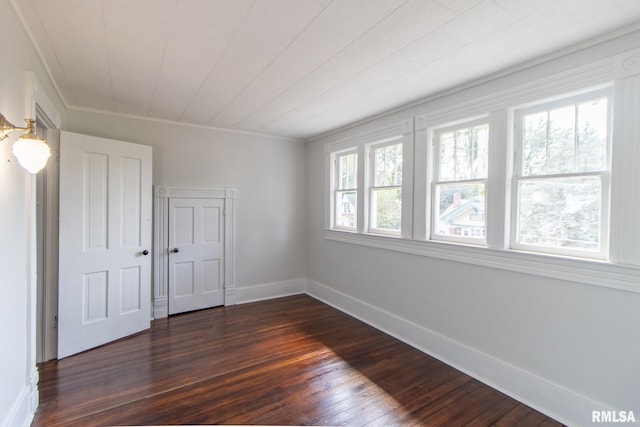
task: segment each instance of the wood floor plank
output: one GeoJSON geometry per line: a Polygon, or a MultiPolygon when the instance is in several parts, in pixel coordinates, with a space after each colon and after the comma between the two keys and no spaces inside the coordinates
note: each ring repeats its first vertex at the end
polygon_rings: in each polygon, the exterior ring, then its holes
{"type": "Polygon", "coordinates": [[[518,405],[518,402],[505,396],[503,399],[476,417],[465,424],[465,427],[482,427],[494,424],[502,415],[511,410],[518,405]]]}
{"type": "Polygon", "coordinates": [[[512,427],[516,425],[523,419],[527,417],[529,413],[534,410],[520,403],[514,407],[500,418],[498,420],[494,425],[497,427],[512,427]]]}
{"type": "Polygon", "coordinates": [[[295,296],[261,302],[194,312],[154,321],[150,330],[62,360],[40,365],[40,406],[34,418],[32,427],[188,424],[337,425],[363,426],[418,425],[475,426],[556,425],[560,424],[441,362],[343,313],[307,296],[295,296]]]}

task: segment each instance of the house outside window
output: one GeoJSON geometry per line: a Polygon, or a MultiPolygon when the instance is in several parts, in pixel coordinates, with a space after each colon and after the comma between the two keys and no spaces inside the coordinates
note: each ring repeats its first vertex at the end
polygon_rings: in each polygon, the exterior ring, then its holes
{"type": "Polygon", "coordinates": [[[485,198],[488,169],[489,125],[485,119],[434,130],[434,165],[432,229],[432,235],[435,240],[445,240],[481,244],[486,241],[485,198]]]}
{"type": "Polygon", "coordinates": [[[609,91],[603,90],[516,111],[516,167],[514,185],[516,207],[513,220],[512,247],[520,249],[528,249],[559,254],[586,256],[606,258],[608,237],[609,161],[609,91]]]}

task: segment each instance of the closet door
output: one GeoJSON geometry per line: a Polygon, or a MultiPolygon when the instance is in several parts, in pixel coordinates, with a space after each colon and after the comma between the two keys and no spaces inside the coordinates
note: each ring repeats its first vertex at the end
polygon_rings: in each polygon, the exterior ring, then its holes
{"type": "Polygon", "coordinates": [[[169,260],[168,313],[173,314],[223,305],[224,301],[224,199],[188,198],[169,198],[169,260]]]}

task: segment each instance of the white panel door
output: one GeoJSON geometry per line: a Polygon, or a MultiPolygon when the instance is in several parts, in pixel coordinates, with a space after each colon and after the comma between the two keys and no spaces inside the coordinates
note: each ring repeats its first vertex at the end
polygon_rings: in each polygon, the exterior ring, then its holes
{"type": "Polygon", "coordinates": [[[66,132],[61,132],[60,151],[59,303],[58,358],[65,357],[149,328],[150,323],[151,221],[152,185],[151,181],[152,147],[66,132]]]}
{"type": "Polygon", "coordinates": [[[224,254],[224,199],[172,198],[169,201],[169,281],[168,312],[172,314],[217,306],[224,304],[224,254]]]}

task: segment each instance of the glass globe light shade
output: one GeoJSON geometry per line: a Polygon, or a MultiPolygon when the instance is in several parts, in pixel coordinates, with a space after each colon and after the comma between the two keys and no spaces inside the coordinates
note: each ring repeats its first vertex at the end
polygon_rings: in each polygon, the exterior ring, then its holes
{"type": "Polygon", "coordinates": [[[44,140],[31,133],[26,133],[19,138],[13,145],[12,151],[21,166],[29,172],[35,174],[39,172],[45,166],[47,161],[51,154],[50,148],[44,140]]]}

